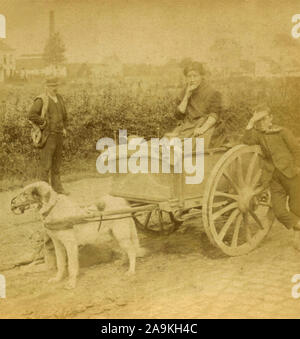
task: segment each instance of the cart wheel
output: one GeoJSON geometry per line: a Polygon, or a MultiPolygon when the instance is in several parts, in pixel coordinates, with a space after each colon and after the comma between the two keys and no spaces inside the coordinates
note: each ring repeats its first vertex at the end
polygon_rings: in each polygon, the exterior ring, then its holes
{"type": "Polygon", "coordinates": [[[155,235],[157,236],[170,234],[176,231],[182,223],[181,221],[177,220],[174,216],[172,212],[168,212],[157,209],[157,210],[150,211],[142,214],[136,215],[138,214],[132,214],[132,216],[137,228],[144,233],[148,235],[155,235]]]}
{"type": "Polygon", "coordinates": [[[253,146],[239,145],[224,154],[219,160],[215,166],[206,184],[203,202],[203,222],[205,230],[211,242],[218,247],[226,254],[232,256],[242,255],[248,253],[257,247],[268,233],[274,221],[274,217],[271,206],[271,198],[269,190],[262,187],[261,179],[262,177],[262,153],[259,146],[253,146]]]}

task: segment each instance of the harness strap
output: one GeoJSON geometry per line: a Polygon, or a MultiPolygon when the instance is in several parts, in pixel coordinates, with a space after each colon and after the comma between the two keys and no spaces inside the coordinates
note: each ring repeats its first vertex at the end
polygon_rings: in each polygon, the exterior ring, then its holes
{"type": "Polygon", "coordinates": [[[102,225],[102,221],[103,219],[102,214],[101,216],[98,228],[98,233],[100,230],[102,225]]]}
{"type": "Polygon", "coordinates": [[[52,205],[51,205],[49,209],[45,212],[43,213],[43,217],[47,217],[50,213],[56,204],[56,203],[52,205]]]}
{"type": "MultiPolygon", "coordinates": [[[[98,232],[99,232],[102,225],[103,220],[104,221],[117,220],[129,218],[132,218],[132,215],[120,217],[103,218],[103,215],[101,215],[99,222],[98,232]]],[[[138,213],[140,214],[133,213],[134,217],[135,216],[143,215],[143,213],[138,213]]],[[[94,220],[89,220],[92,221],[94,220]]]]}

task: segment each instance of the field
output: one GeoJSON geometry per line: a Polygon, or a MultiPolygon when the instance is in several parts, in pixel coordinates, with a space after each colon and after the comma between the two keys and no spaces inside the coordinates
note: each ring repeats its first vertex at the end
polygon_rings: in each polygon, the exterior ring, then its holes
{"type": "MultiPolygon", "coordinates": [[[[140,79],[132,78],[114,78],[89,81],[83,80],[68,80],[61,88],[61,92],[65,99],[69,116],[69,135],[65,142],[63,175],[72,172],[84,171],[88,168],[93,168],[97,157],[95,148],[97,140],[103,137],[114,137],[116,132],[120,129],[127,129],[129,134],[139,135],[147,139],[155,136],[162,135],[176,125],[174,114],[176,106],[176,97],[183,84],[178,79],[174,82],[169,78],[145,77],[140,79]]],[[[276,78],[272,79],[244,78],[212,79],[208,80],[222,93],[224,106],[215,137],[216,143],[222,143],[228,136],[236,140],[243,133],[243,129],[255,106],[259,101],[266,100],[273,110],[275,122],[289,127],[295,132],[299,131],[300,123],[298,117],[300,102],[300,78],[276,78]]],[[[18,184],[22,184],[36,177],[38,153],[32,146],[30,139],[30,126],[27,120],[28,111],[34,97],[42,91],[42,83],[27,83],[16,85],[3,85],[0,89],[0,141],[2,146],[0,150],[0,178],[2,189],[18,184]]]]}
{"type": "MultiPolygon", "coordinates": [[[[107,243],[97,249],[81,248],[80,255],[81,272],[77,289],[73,291],[65,291],[63,283],[50,285],[46,282],[54,272],[47,272],[37,245],[41,243],[41,224],[36,214],[32,211],[20,216],[13,215],[10,210],[10,201],[17,193],[16,187],[34,179],[36,174],[38,154],[30,143],[30,128],[26,116],[32,100],[41,90],[40,83],[3,87],[1,91],[1,111],[0,190],[1,217],[0,226],[2,234],[0,241],[0,271],[7,279],[7,299],[1,301],[0,318],[144,318],[255,317],[299,317],[299,302],[291,297],[291,279],[299,270],[299,254],[292,247],[293,234],[276,222],[268,236],[259,247],[247,255],[234,258],[226,256],[211,245],[203,231],[202,218],[188,222],[185,230],[161,237],[148,237],[139,232],[139,237],[148,254],[138,260],[136,276],[129,280],[124,274],[126,267],[121,265],[118,257],[107,243]]],[[[105,82],[68,82],[61,88],[69,113],[69,135],[65,142],[63,173],[64,187],[71,193],[70,197],[81,205],[88,205],[110,191],[111,177],[99,177],[95,169],[97,154],[95,148],[97,140],[102,137],[114,137],[114,132],[122,128],[146,138],[161,135],[177,123],[173,117],[180,85],[152,80],[134,81],[115,79],[105,82]]],[[[238,140],[256,104],[264,98],[270,104],[276,122],[290,128],[297,133],[299,129],[300,79],[235,79],[220,81],[212,80],[214,86],[223,93],[224,109],[216,132],[216,142],[238,140]]]]}

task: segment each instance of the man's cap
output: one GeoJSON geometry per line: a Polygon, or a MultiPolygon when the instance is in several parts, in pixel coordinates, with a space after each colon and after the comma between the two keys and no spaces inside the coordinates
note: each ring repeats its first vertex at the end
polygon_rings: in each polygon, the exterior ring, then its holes
{"type": "Polygon", "coordinates": [[[267,116],[270,115],[271,111],[270,107],[265,103],[261,103],[257,105],[254,110],[254,114],[256,114],[257,120],[258,118],[257,122],[261,120],[267,116]]]}
{"type": "Polygon", "coordinates": [[[60,83],[58,78],[54,77],[50,78],[47,78],[45,84],[46,82],[46,86],[53,87],[55,87],[59,85],[60,83]]]}
{"type": "Polygon", "coordinates": [[[265,111],[269,113],[270,113],[271,110],[269,106],[265,103],[259,103],[261,104],[257,104],[254,108],[254,111],[257,112],[261,112],[265,111]]]}
{"type": "Polygon", "coordinates": [[[184,68],[183,72],[186,77],[187,75],[190,71],[194,71],[200,74],[201,75],[205,75],[206,73],[205,69],[204,68],[202,63],[195,61],[190,63],[184,68]]]}

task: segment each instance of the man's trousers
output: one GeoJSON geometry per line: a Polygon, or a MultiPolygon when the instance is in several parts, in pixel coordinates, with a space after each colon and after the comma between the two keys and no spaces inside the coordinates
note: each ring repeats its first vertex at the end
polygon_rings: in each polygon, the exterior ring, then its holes
{"type": "Polygon", "coordinates": [[[300,174],[292,178],[288,178],[276,169],[273,174],[270,189],[271,187],[272,203],[274,212],[277,219],[284,225],[289,229],[295,228],[300,220],[300,174]]]}
{"type": "Polygon", "coordinates": [[[60,177],[60,169],[62,161],[63,139],[63,135],[59,133],[54,133],[49,135],[47,140],[44,146],[41,150],[40,155],[40,163],[39,176],[40,180],[50,183],[52,187],[56,192],[60,192],[63,190],[60,177]]]}

